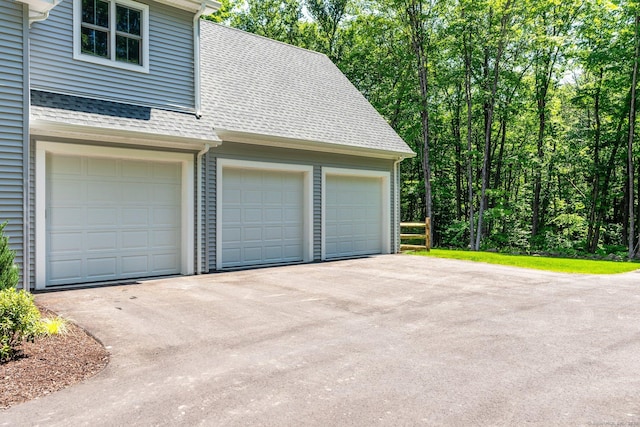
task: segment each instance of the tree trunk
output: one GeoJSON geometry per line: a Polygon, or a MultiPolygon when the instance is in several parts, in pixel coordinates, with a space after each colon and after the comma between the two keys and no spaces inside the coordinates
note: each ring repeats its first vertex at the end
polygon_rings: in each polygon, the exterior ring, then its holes
{"type": "Polygon", "coordinates": [[[633,148],[635,128],[636,110],[636,91],[638,64],[638,59],[640,55],[640,39],[639,35],[640,19],[640,15],[636,15],[635,20],[635,48],[632,78],[629,117],[629,128],[627,154],[629,199],[628,201],[629,211],[628,255],[631,260],[636,257],[636,250],[634,241],[635,237],[635,218],[634,207],[635,203],[634,188],[634,175],[633,148]]]}
{"type": "Polygon", "coordinates": [[[454,109],[454,114],[452,120],[452,131],[454,136],[455,148],[455,167],[456,189],[456,218],[459,222],[463,216],[462,186],[462,151],[461,128],[460,129],[461,121],[460,117],[461,111],[459,92],[459,86],[458,86],[454,109]]]}
{"type": "Polygon", "coordinates": [[[504,48],[506,33],[509,26],[511,0],[507,0],[504,5],[500,34],[498,42],[498,48],[494,62],[493,72],[489,95],[485,105],[484,153],[484,158],[482,172],[482,180],[480,200],[480,205],[478,215],[478,222],[475,245],[474,249],[479,251],[483,226],[483,216],[486,204],[486,192],[488,184],[489,170],[489,156],[491,145],[491,133],[496,96],[499,78],[500,64],[504,48]]]}
{"type": "Polygon", "coordinates": [[[431,169],[429,156],[430,148],[430,141],[428,91],[428,57],[425,51],[424,22],[422,18],[422,5],[421,0],[411,0],[407,8],[407,13],[410,25],[412,46],[417,63],[421,101],[421,111],[420,111],[422,126],[423,150],[423,170],[425,193],[425,211],[426,217],[431,218],[431,227],[430,234],[432,247],[433,241],[433,227],[434,219],[432,217],[431,169]]]}
{"type": "Polygon", "coordinates": [[[599,70],[598,82],[595,93],[594,102],[594,117],[595,123],[593,159],[594,165],[594,172],[592,180],[592,190],[588,224],[587,245],[588,251],[593,253],[598,243],[594,241],[594,230],[598,199],[599,197],[601,169],[600,158],[600,148],[601,130],[600,105],[601,87],[603,76],[603,68],[599,70]]]}
{"type": "Polygon", "coordinates": [[[471,85],[471,53],[466,31],[463,36],[463,42],[465,62],[465,96],[467,111],[467,117],[466,121],[467,129],[467,171],[468,197],[469,215],[470,249],[475,249],[474,222],[473,178],[473,158],[472,135],[472,108],[471,85]]]}

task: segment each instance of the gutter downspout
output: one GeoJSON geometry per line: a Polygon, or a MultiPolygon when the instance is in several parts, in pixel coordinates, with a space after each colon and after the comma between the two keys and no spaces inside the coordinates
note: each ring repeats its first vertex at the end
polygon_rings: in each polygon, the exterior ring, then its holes
{"type": "Polygon", "coordinates": [[[394,236],[394,249],[393,253],[398,253],[399,249],[400,210],[400,170],[399,166],[400,162],[405,159],[402,157],[398,157],[394,162],[393,167],[395,184],[394,182],[394,215],[395,219],[394,236]]]}
{"type": "Polygon", "coordinates": [[[201,105],[201,89],[200,66],[200,28],[199,21],[206,8],[206,4],[203,2],[194,17],[193,22],[193,39],[194,61],[194,100],[195,114],[198,119],[202,116],[201,105]]]}
{"type": "Polygon", "coordinates": [[[203,188],[203,156],[210,150],[210,144],[206,143],[201,151],[197,153],[197,227],[196,225],[197,233],[197,242],[196,247],[197,253],[196,260],[197,258],[196,274],[202,274],[203,256],[202,258],[203,238],[204,229],[202,213],[203,205],[203,194],[202,196],[203,188]]]}
{"type": "MultiPolygon", "coordinates": [[[[201,151],[197,155],[197,219],[197,244],[196,242],[197,257],[196,274],[202,274],[203,266],[203,258],[202,254],[203,242],[203,234],[204,230],[202,214],[203,202],[203,197],[202,193],[203,189],[203,156],[210,150],[210,146],[207,142],[201,151]]],[[[201,102],[201,89],[200,66],[200,28],[199,21],[206,8],[205,2],[202,2],[198,12],[194,15],[193,22],[193,40],[194,62],[194,103],[195,115],[198,119],[202,117],[201,102]]]]}

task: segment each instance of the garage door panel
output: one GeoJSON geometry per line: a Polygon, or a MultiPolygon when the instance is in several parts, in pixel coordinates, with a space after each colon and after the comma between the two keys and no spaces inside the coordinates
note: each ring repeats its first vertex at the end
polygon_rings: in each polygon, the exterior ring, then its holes
{"type": "Polygon", "coordinates": [[[222,172],[221,233],[221,264],[223,268],[297,261],[303,261],[303,224],[304,176],[302,172],[273,171],[225,167],[222,172]],[[239,237],[238,227],[241,231],[239,237]]]}
{"type": "Polygon", "coordinates": [[[151,203],[155,205],[172,204],[174,200],[178,199],[181,193],[181,189],[179,185],[157,184],[153,184],[153,191],[152,193],[153,197],[151,203]]]}
{"type": "Polygon", "coordinates": [[[262,221],[262,216],[263,212],[262,209],[258,208],[245,207],[242,217],[244,223],[256,223],[260,224],[262,221]]]}
{"type": "Polygon", "coordinates": [[[180,212],[178,208],[166,208],[158,207],[153,209],[153,220],[152,225],[157,227],[158,226],[171,226],[178,223],[178,220],[180,216],[180,212]]]}
{"type": "Polygon", "coordinates": [[[293,245],[285,245],[284,248],[284,257],[287,259],[296,259],[300,255],[299,254],[303,249],[301,245],[295,244],[293,245]]]}
{"type": "Polygon", "coordinates": [[[149,256],[141,255],[134,256],[122,256],[122,274],[131,276],[132,275],[139,275],[144,274],[149,271],[149,256]]]}
{"type": "Polygon", "coordinates": [[[152,262],[152,271],[156,274],[174,274],[174,268],[171,267],[179,263],[179,258],[178,253],[174,252],[170,253],[151,254],[152,262]]]}
{"type": "Polygon", "coordinates": [[[53,200],[55,200],[56,204],[61,205],[67,204],[76,200],[79,194],[84,196],[86,184],[82,182],[78,182],[76,178],[73,180],[62,180],[50,184],[50,193],[53,200]]]}
{"type": "Polygon", "coordinates": [[[153,173],[154,182],[170,182],[172,183],[180,180],[180,176],[181,172],[179,168],[176,168],[174,164],[168,163],[152,163],[151,165],[153,173]]]}
{"type": "Polygon", "coordinates": [[[79,283],[180,273],[181,256],[181,163],[162,163],[150,161],[133,161],[122,159],[61,156],[48,154],[47,180],[50,184],[47,194],[47,285],[79,283]],[[74,165],[82,172],[73,180],[69,180],[64,169],[68,164],[74,165]],[[160,184],[151,176],[150,171],[167,182],[160,184]],[[74,181],[81,181],[83,191],[75,191],[78,187],[74,181]]]}
{"type": "Polygon", "coordinates": [[[87,277],[90,279],[98,279],[98,278],[102,280],[115,278],[117,271],[117,260],[115,256],[109,257],[87,258],[86,264],[87,266],[87,277]]]}
{"type": "Polygon", "coordinates": [[[82,279],[83,275],[83,264],[81,260],[75,259],[53,259],[55,260],[50,260],[49,271],[51,275],[61,281],[65,281],[74,282],[82,279]]]}
{"type": "Polygon", "coordinates": [[[116,226],[118,223],[118,210],[114,208],[106,207],[100,207],[96,208],[87,208],[83,211],[86,212],[86,220],[82,220],[89,226],[116,226]]]}
{"type": "Polygon", "coordinates": [[[242,202],[248,204],[262,204],[262,192],[258,190],[251,190],[247,189],[247,190],[242,191],[242,202]]]}
{"type": "Polygon", "coordinates": [[[68,226],[76,226],[83,221],[85,216],[83,208],[69,207],[60,207],[56,209],[56,211],[50,213],[50,223],[60,228],[68,226]]]}
{"type": "Polygon", "coordinates": [[[178,232],[174,229],[168,229],[166,230],[155,230],[151,231],[152,236],[151,243],[152,247],[164,249],[169,248],[174,248],[178,246],[180,237],[178,232]]]}
{"type": "Polygon", "coordinates": [[[138,204],[142,202],[151,202],[151,196],[148,190],[148,184],[139,182],[133,182],[126,186],[122,188],[122,202],[132,202],[138,204]]]}
{"type": "Polygon", "coordinates": [[[151,175],[151,165],[147,162],[143,161],[129,160],[122,160],[121,164],[122,172],[122,176],[126,178],[149,178],[151,175]]]}
{"type": "Polygon", "coordinates": [[[149,209],[145,207],[138,208],[122,208],[119,210],[121,216],[120,221],[120,225],[127,227],[146,227],[150,224],[149,217],[149,209]]]}
{"type": "Polygon", "coordinates": [[[283,236],[283,227],[265,227],[265,231],[264,238],[267,240],[282,240],[283,236]]]}
{"type": "Polygon", "coordinates": [[[263,199],[265,204],[270,204],[281,205],[283,202],[283,198],[284,196],[282,192],[275,190],[269,190],[264,193],[264,198],[263,199]]]}
{"type": "Polygon", "coordinates": [[[267,223],[282,223],[283,219],[283,209],[284,208],[281,207],[277,208],[265,208],[264,211],[264,221],[267,223]]]}
{"type": "Polygon", "coordinates": [[[326,174],[325,182],[325,257],[330,258],[336,258],[352,256],[375,254],[382,252],[383,219],[383,183],[381,178],[345,175],[336,175],[326,174]]]}
{"type": "Polygon", "coordinates": [[[82,175],[82,164],[83,166],[82,158],[77,156],[70,156],[58,155],[49,159],[49,167],[56,168],[62,176],[75,175],[82,175]]]}
{"type": "Polygon", "coordinates": [[[115,159],[101,158],[88,158],[87,163],[87,176],[92,177],[98,177],[102,178],[109,177],[117,177],[118,173],[117,168],[117,162],[115,159]]]}
{"type": "Polygon", "coordinates": [[[80,252],[84,249],[81,243],[83,235],[83,232],[59,232],[57,233],[52,233],[50,237],[50,244],[51,250],[59,253],[68,252],[80,252]]]}
{"type": "Polygon", "coordinates": [[[86,232],[86,239],[82,239],[86,242],[86,251],[116,251],[118,248],[118,239],[117,232],[86,232]]]}
{"type": "Polygon", "coordinates": [[[247,242],[260,243],[263,239],[262,232],[262,228],[260,227],[245,227],[244,230],[244,241],[247,242]]]}
{"type": "Polygon", "coordinates": [[[244,249],[244,257],[245,261],[249,263],[254,263],[261,262],[268,257],[263,256],[263,247],[248,247],[244,249]]]}
{"type": "Polygon", "coordinates": [[[145,249],[149,246],[149,231],[122,231],[122,248],[126,250],[145,249]]]}

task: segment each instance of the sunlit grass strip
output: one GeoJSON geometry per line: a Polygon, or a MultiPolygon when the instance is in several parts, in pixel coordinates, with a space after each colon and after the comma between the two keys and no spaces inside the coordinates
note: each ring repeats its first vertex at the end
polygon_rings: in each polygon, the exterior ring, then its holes
{"type": "Polygon", "coordinates": [[[615,274],[628,272],[640,269],[640,262],[621,262],[594,260],[576,259],[520,255],[511,255],[496,253],[455,250],[437,249],[432,249],[430,252],[422,251],[413,252],[417,255],[479,262],[555,272],[582,274],[615,274]]]}

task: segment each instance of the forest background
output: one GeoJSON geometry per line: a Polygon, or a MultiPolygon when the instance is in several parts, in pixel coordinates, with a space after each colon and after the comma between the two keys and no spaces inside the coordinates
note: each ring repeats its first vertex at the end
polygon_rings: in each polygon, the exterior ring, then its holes
{"type": "Polygon", "coordinates": [[[324,53],[335,63],[418,155],[402,162],[402,221],[431,219],[433,246],[574,256],[594,254],[620,260],[638,256],[640,212],[640,174],[639,149],[635,139],[637,74],[640,45],[640,4],[634,1],[590,0],[223,0],[221,10],[208,19],[287,43],[324,53]]]}

